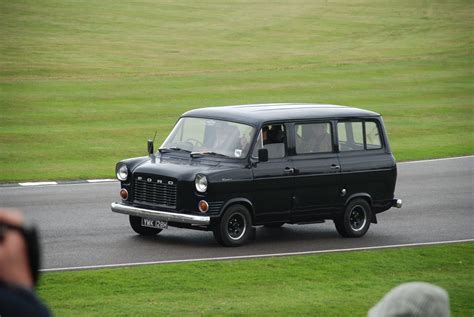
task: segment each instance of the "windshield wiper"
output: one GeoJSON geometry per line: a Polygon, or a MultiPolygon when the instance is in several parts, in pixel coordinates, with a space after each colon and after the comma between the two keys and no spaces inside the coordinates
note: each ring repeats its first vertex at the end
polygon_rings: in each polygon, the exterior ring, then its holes
{"type": "Polygon", "coordinates": [[[170,147],[168,148],[160,148],[159,151],[161,153],[167,153],[173,151],[182,151],[190,153],[192,151],[187,150],[177,147],[170,147]]]}
{"type": "Polygon", "coordinates": [[[197,157],[209,155],[224,157],[228,158],[227,157],[229,156],[223,154],[211,151],[205,151],[201,152],[191,152],[190,155],[192,158],[197,157]]]}

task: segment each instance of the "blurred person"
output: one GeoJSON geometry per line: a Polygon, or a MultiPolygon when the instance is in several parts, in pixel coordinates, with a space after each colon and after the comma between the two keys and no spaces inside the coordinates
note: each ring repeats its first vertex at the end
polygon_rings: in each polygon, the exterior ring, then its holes
{"type": "Polygon", "coordinates": [[[221,149],[226,147],[227,146],[230,139],[230,134],[232,130],[230,125],[227,123],[218,121],[215,126],[215,141],[213,147],[213,149],[221,149]]]}
{"type": "Polygon", "coordinates": [[[271,141],[269,137],[269,128],[270,127],[266,126],[261,129],[262,136],[262,141],[263,145],[265,145],[271,143],[271,141]]]}
{"type": "Polygon", "coordinates": [[[327,130],[327,124],[312,124],[305,127],[308,131],[305,131],[307,135],[305,141],[302,145],[303,151],[306,153],[310,153],[331,152],[332,148],[331,140],[331,136],[327,130]]]}
{"type": "Polygon", "coordinates": [[[427,316],[434,317],[450,317],[450,307],[448,293],[442,288],[429,283],[419,282],[411,282],[402,284],[392,289],[373,307],[368,311],[368,317],[393,317],[397,316],[412,317],[423,317],[427,316]]]}
{"type": "Polygon", "coordinates": [[[4,210],[0,209],[0,316],[4,317],[11,316],[51,316],[47,308],[37,297],[34,291],[35,284],[38,276],[39,260],[39,253],[38,242],[35,229],[31,229],[25,228],[23,217],[18,211],[4,210]]]}
{"type": "Polygon", "coordinates": [[[212,149],[213,151],[230,156],[235,156],[239,157],[242,151],[240,132],[238,128],[225,122],[217,122],[215,130],[215,142],[212,149]],[[235,155],[236,153],[240,153],[239,155],[235,155]],[[235,150],[238,149],[238,151],[235,150]]]}

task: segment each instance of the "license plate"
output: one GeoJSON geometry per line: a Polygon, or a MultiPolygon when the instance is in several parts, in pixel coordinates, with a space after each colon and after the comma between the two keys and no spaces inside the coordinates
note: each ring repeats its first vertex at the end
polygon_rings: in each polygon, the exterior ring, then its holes
{"type": "Polygon", "coordinates": [[[162,229],[166,229],[168,227],[168,223],[165,221],[158,220],[154,219],[142,218],[141,223],[142,226],[146,227],[162,229]]]}

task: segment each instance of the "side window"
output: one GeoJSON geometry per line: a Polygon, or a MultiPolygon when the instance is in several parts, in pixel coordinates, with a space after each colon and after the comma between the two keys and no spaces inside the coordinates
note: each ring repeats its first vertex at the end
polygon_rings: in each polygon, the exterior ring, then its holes
{"type": "Polygon", "coordinates": [[[338,135],[339,149],[341,152],[348,151],[356,151],[364,149],[363,132],[363,125],[362,121],[349,121],[347,122],[338,122],[337,127],[338,131],[338,135]]]}
{"type": "Polygon", "coordinates": [[[372,121],[365,122],[366,139],[366,143],[367,149],[378,149],[382,148],[382,144],[380,135],[378,127],[376,123],[372,121]]]}
{"type": "Polygon", "coordinates": [[[361,121],[349,121],[347,122],[341,122],[337,123],[339,148],[340,152],[351,151],[378,149],[382,148],[380,132],[376,122],[370,121],[363,122],[361,121]],[[364,136],[364,130],[365,132],[365,139],[364,136]]]}
{"type": "Polygon", "coordinates": [[[254,157],[258,157],[258,150],[264,148],[268,150],[268,155],[269,159],[281,158],[285,157],[286,153],[286,137],[287,133],[283,124],[271,124],[263,127],[260,132],[255,146],[252,155],[254,157]]]}
{"type": "Polygon", "coordinates": [[[330,123],[313,123],[309,124],[295,124],[296,136],[296,154],[319,153],[332,152],[332,146],[331,127],[330,123]]]}

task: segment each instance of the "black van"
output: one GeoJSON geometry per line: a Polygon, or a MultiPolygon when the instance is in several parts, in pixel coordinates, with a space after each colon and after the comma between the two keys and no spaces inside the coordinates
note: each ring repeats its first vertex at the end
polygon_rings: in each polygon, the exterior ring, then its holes
{"type": "Polygon", "coordinates": [[[394,199],[397,170],[395,160],[391,152],[381,116],[377,113],[345,106],[310,104],[257,104],[196,109],[184,113],[157,152],[153,148],[153,141],[148,141],[148,156],[123,160],[116,165],[117,178],[121,181],[121,202],[112,203],[111,211],[129,215],[130,226],[140,235],[156,235],[169,226],[202,230],[212,230],[217,241],[224,246],[239,246],[252,237],[256,226],[278,227],[287,224],[315,223],[333,219],[337,231],[344,237],[362,237],[367,231],[371,223],[377,223],[376,214],[402,205],[401,199],[394,199]]]}

